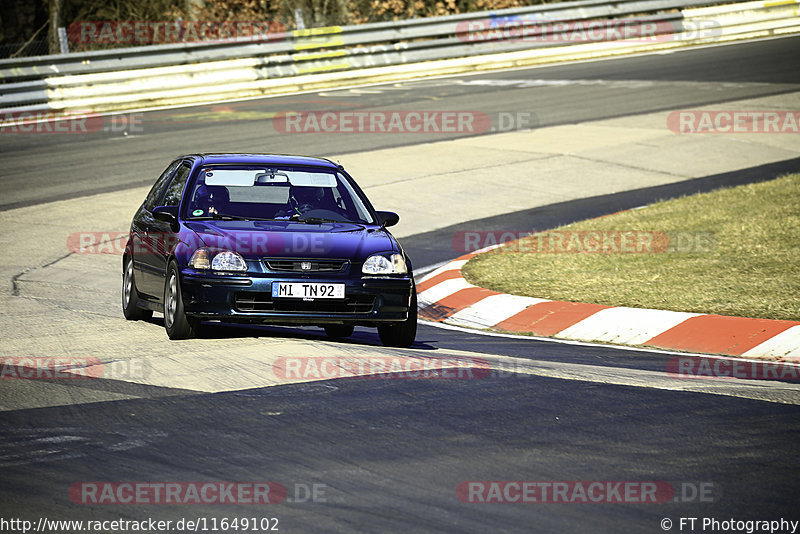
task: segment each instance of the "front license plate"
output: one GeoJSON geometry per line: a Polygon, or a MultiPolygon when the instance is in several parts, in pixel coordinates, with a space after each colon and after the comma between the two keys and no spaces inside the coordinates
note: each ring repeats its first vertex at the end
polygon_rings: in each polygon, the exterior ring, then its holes
{"type": "Polygon", "coordinates": [[[311,300],[319,298],[330,299],[345,299],[345,284],[335,283],[272,282],[272,298],[298,298],[307,300],[311,300]]]}

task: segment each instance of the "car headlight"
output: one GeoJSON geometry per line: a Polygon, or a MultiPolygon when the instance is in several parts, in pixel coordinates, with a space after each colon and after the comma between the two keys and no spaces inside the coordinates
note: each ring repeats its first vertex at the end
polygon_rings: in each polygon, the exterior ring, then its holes
{"type": "Polygon", "coordinates": [[[379,254],[373,255],[367,258],[362,268],[362,273],[367,274],[406,274],[408,271],[405,260],[401,254],[397,253],[393,253],[389,257],[379,254]]]}
{"type": "Polygon", "coordinates": [[[247,271],[247,264],[241,255],[232,251],[222,251],[213,255],[213,259],[209,261],[212,254],[208,249],[200,248],[194,252],[189,262],[189,266],[196,269],[209,269],[220,271],[247,271]]]}
{"type": "Polygon", "coordinates": [[[210,266],[213,270],[232,271],[247,271],[247,265],[242,256],[235,252],[229,251],[224,251],[215,255],[210,266]]]}

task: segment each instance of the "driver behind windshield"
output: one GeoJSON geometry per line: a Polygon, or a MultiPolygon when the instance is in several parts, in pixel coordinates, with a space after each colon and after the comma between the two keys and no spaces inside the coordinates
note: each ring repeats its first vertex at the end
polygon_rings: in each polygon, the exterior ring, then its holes
{"type": "Polygon", "coordinates": [[[278,213],[276,218],[284,218],[299,217],[310,211],[320,209],[335,209],[337,208],[327,201],[325,188],[321,187],[303,186],[292,186],[288,201],[288,209],[278,213]]]}
{"type": "Polygon", "coordinates": [[[301,215],[311,210],[322,208],[321,204],[325,196],[325,192],[323,188],[319,187],[315,187],[293,186],[291,192],[289,202],[292,209],[297,213],[301,215]]]}

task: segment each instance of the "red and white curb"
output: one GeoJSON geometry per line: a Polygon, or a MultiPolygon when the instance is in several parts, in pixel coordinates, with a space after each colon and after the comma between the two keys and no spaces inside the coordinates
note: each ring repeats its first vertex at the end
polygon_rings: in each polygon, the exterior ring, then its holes
{"type": "Polygon", "coordinates": [[[460,257],[436,269],[421,279],[417,286],[421,319],[459,326],[529,334],[571,340],[652,347],[689,352],[800,361],[800,322],[794,321],[748,318],[625,307],[615,307],[585,303],[558,301],[504,294],[470,284],[462,277],[461,268],[470,258],[500,245],[496,245],[460,257]]]}

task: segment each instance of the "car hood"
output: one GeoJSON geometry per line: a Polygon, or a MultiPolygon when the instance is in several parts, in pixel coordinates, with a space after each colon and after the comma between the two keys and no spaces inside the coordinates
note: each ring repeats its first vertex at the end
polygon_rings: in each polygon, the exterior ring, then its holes
{"type": "Polygon", "coordinates": [[[236,251],[246,258],[253,259],[265,257],[310,258],[335,258],[363,261],[370,255],[378,252],[399,251],[399,247],[389,232],[379,227],[349,223],[333,223],[309,224],[286,221],[231,221],[210,220],[206,221],[188,221],[184,224],[196,237],[198,247],[202,246],[236,251]]]}

